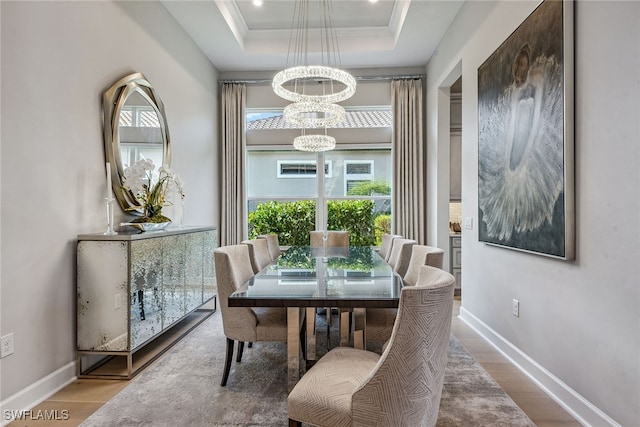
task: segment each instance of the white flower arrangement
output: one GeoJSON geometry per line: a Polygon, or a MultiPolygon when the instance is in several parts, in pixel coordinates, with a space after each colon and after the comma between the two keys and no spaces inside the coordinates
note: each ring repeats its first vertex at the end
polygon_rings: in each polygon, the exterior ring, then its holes
{"type": "Polygon", "coordinates": [[[174,192],[183,200],[185,196],[183,180],[178,175],[173,173],[169,168],[161,167],[158,170],[157,182],[153,183],[155,165],[151,159],[141,159],[125,169],[124,174],[124,178],[122,186],[124,190],[129,190],[140,204],[132,209],[143,209],[143,216],[132,221],[133,222],[167,222],[171,220],[161,214],[162,208],[172,204],[167,198],[167,194],[174,192]]]}

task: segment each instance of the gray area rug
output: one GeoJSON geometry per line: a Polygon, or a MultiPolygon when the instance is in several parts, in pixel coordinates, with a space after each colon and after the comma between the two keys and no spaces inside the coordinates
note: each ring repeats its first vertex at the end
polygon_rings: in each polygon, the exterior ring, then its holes
{"type": "MultiPolygon", "coordinates": [[[[288,426],[287,402],[286,343],[255,343],[251,349],[245,347],[242,362],[238,364],[234,360],[226,387],[220,386],[225,356],[225,340],[222,330],[221,316],[219,310],[191,332],[154,363],[137,376],[117,395],[81,424],[85,427],[106,426],[288,426]]],[[[459,426],[535,426],[531,421],[453,336],[450,341],[449,359],[437,425],[442,427],[459,426]]],[[[326,342],[326,326],[322,327],[324,316],[318,316],[318,356],[327,352],[322,346],[326,342]]],[[[332,341],[337,343],[337,316],[331,331],[332,341]]],[[[368,348],[375,351],[380,348],[368,348]]]]}

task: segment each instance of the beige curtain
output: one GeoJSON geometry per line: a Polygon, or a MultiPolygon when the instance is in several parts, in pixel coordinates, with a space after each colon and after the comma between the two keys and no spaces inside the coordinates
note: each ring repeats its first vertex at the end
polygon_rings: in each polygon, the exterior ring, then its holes
{"type": "Polygon", "coordinates": [[[246,86],[241,83],[226,83],[222,85],[221,104],[221,126],[222,130],[221,145],[221,204],[219,232],[220,238],[220,246],[223,246],[240,243],[243,239],[245,215],[246,216],[244,203],[245,197],[244,191],[245,161],[245,120],[246,86]]]}
{"type": "Polygon", "coordinates": [[[423,115],[423,87],[421,79],[392,81],[393,136],[392,143],[392,149],[394,165],[393,190],[393,230],[395,234],[399,234],[406,238],[413,239],[422,244],[426,241],[426,198],[424,146],[423,115]]]}

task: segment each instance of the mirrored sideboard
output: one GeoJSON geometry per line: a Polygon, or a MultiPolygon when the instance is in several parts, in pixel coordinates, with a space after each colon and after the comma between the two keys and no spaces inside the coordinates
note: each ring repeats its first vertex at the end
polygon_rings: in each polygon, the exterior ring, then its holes
{"type": "Polygon", "coordinates": [[[173,336],[178,339],[215,311],[217,292],[213,252],[217,244],[217,230],[213,227],[181,227],[162,231],[121,233],[111,236],[99,234],[79,235],[77,245],[77,322],[78,378],[130,378],[153,359],[146,355],[146,363],[136,363],[135,355],[152,341],[157,340],[174,326],[183,332],[173,336]],[[106,364],[115,360],[122,368],[105,368],[106,364]]]}

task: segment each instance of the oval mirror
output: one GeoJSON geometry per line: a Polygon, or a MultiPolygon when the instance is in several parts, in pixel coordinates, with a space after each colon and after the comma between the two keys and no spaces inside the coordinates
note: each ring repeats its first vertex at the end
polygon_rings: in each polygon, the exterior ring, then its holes
{"type": "Polygon", "coordinates": [[[170,141],[168,129],[163,103],[158,97],[154,89],[142,73],[135,73],[126,76],[119,80],[103,93],[103,122],[106,160],[110,162],[113,192],[123,210],[139,215],[143,212],[137,208],[138,203],[131,192],[122,189],[124,170],[130,165],[142,158],[152,159],[157,169],[161,166],[170,167],[170,141]]]}

